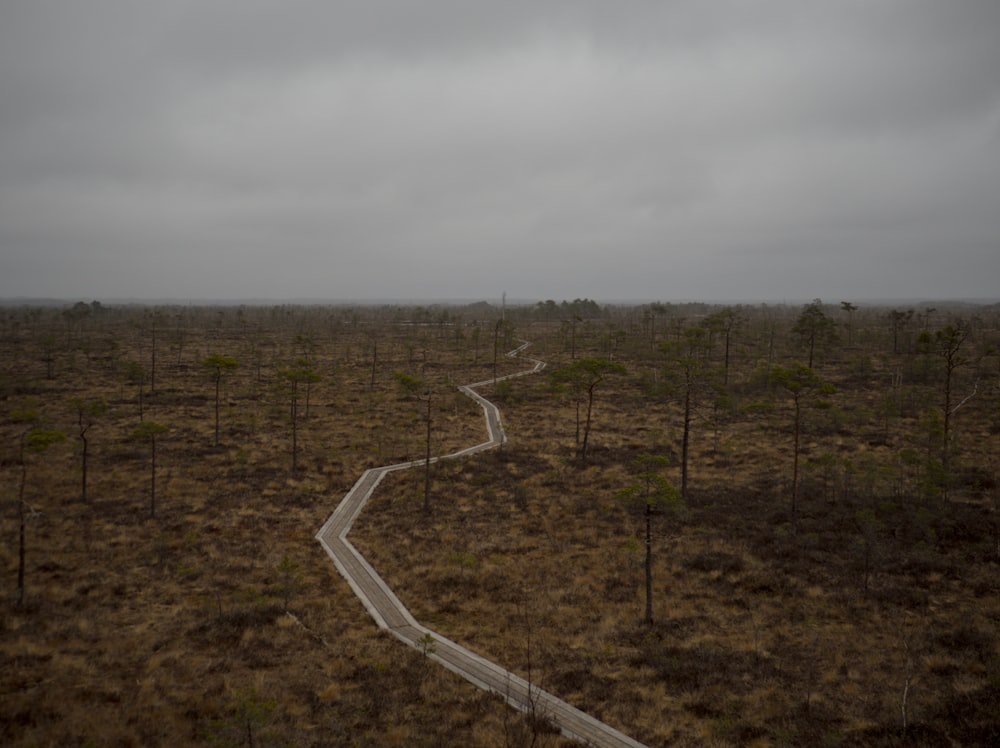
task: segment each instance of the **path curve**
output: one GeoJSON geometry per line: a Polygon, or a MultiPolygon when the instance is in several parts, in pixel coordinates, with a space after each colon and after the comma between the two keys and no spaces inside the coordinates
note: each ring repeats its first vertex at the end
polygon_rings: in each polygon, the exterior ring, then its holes
{"type": "MultiPolygon", "coordinates": [[[[367,469],[335,509],[316,537],[376,623],[407,645],[425,652],[427,656],[479,687],[497,695],[515,708],[549,721],[566,736],[591,746],[614,748],[643,748],[642,744],[511,672],[423,626],[416,620],[369,563],[347,539],[353,523],[384,476],[392,472],[426,465],[428,460],[420,460],[367,469]]],[[[544,361],[528,359],[534,364],[533,368],[498,378],[460,386],[460,391],[480,404],[485,414],[488,439],[482,443],[444,455],[430,458],[430,463],[472,454],[497,447],[506,442],[498,407],[474,390],[497,381],[537,373],[545,367],[544,361]]],[[[515,358],[530,345],[525,342],[506,356],[515,358]]]]}

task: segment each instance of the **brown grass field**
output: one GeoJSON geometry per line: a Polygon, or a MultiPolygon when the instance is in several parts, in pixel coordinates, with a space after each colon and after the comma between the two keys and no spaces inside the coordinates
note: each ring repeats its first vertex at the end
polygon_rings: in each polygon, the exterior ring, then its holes
{"type": "MultiPolygon", "coordinates": [[[[485,439],[482,411],[455,387],[494,377],[494,354],[531,340],[527,354],[548,362],[547,372],[482,388],[501,407],[509,441],[502,449],[432,465],[429,511],[425,511],[423,469],[387,475],[350,536],[420,622],[518,673],[648,745],[988,745],[1000,743],[1000,362],[1000,311],[995,307],[919,310],[893,333],[888,309],[862,308],[850,317],[827,306],[840,337],[817,350],[813,371],[836,391],[802,399],[796,514],[792,517],[793,401],[767,374],[807,355],[792,331],[801,307],[738,307],[726,387],[717,383],[724,364],[720,333],[697,349],[686,502],[652,516],[653,622],[644,621],[644,504],[622,498],[643,452],[670,458],[663,475],[679,488],[683,431],[674,344],[720,309],[703,305],[603,308],[578,316],[567,305],[510,308],[504,322],[493,307],[104,307],[0,308],[0,566],[0,745],[23,746],[287,745],[292,746],[472,746],[571,745],[378,630],[313,536],[364,469],[424,456],[430,393],[432,454],[450,452],[485,439]],[[582,359],[612,359],[625,369],[596,386],[588,456],[577,454],[578,399],[548,375],[582,359]],[[935,332],[960,321],[968,328],[948,395],[949,439],[944,442],[945,364],[935,332]],[[217,353],[239,363],[220,380],[220,444],[215,444],[215,384],[204,360],[217,353]],[[297,470],[292,471],[291,369],[319,375],[296,389],[297,470]],[[153,484],[150,439],[134,437],[141,424],[160,424],[153,484]],[[24,599],[18,604],[19,531],[25,517],[24,599]],[[89,423],[86,498],[82,497],[82,423],[89,423]]],[[[498,376],[530,367],[500,355],[498,376]]]]}

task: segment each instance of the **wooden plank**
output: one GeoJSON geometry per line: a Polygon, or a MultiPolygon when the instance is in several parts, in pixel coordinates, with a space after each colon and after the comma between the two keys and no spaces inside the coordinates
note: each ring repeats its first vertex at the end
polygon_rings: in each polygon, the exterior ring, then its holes
{"type": "MultiPolygon", "coordinates": [[[[315,536],[379,627],[388,631],[402,642],[424,652],[430,658],[479,687],[495,694],[515,708],[550,722],[566,736],[592,746],[612,748],[642,748],[642,744],[511,672],[419,624],[375,570],[347,539],[351,526],[382,479],[388,472],[426,465],[426,459],[366,470],[315,536]]],[[[458,388],[480,404],[484,412],[488,437],[487,441],[441,457],[431,458],[431,462],[468,455],[498,446],[506,440],[497,406],[474,391],[478,387],[494,383],[492,379],[458,388]]],[[[536,373],[544,367],[544,362],[534,361],[534,368],[500,378],[504,379],[536,373]]],[[[509,355],[517,355],[529,345],[525,343],[509,355]]]]}

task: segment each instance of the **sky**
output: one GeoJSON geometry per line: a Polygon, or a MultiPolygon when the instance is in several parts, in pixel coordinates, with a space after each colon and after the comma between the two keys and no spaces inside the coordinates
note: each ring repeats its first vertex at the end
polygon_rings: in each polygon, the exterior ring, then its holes
{"type": "Polygon", "coordinates": [[[1000,3],[995,0],[648,0],[644,1],[446,0],[3,0],[0,4],[0,298],[239,300],[534,300],[737,301],[1000,298],[1000,3]]]}

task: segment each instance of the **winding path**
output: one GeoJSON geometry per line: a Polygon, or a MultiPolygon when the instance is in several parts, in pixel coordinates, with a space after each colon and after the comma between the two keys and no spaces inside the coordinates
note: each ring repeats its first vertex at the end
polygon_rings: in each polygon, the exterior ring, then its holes
{"type": "MultiPolygon", "coordinates": [[[[390,472],[426,465],[427,459],[373,468],[365,471],[319,531],[316,537],[378,625],[409,646],[425,651],[427,656],[481,688],[502,697],[513,707],[549,721],[566,736],[591,746],[642,748],[642,744],[494,663],[439,635],[417,622],[376,571],[347,539],[353,523],[384,476],[390,472]]],[[[475,392],[475,388],[494,383],[492,379],[459,387],[460,391],[480,404],[485,414],[488,439],[481,443],[446,455],[430,458],[430,463],[472,454],[499,446],[506,441],[498,407],[475,392]]],[[[536,373],[545,367],[544,362],[529,359],[534,364],[533,368],[500,378],[505,379],[536,373]]],[[[521,353],[529,344],[525,343],[507,355],[513,357],[521,353]]]]}

